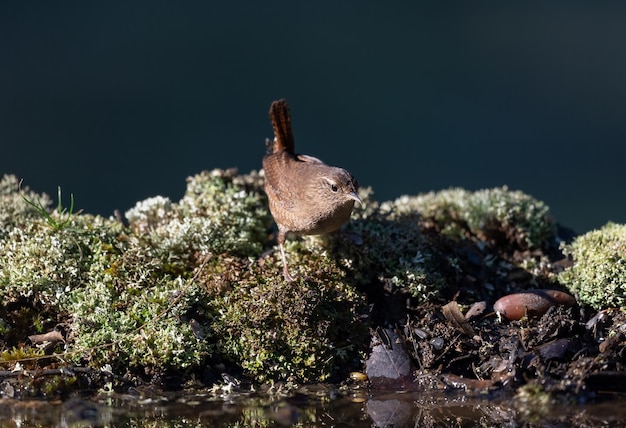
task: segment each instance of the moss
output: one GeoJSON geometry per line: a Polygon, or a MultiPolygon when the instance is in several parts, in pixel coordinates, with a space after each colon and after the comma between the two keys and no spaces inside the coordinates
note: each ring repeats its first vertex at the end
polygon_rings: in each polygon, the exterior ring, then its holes
{"type": "Polygon", "coordinates": [[[206,171],[188,179],[187,189],[183,198],[177,205],[166,198],[154,197],[138,203],[125,214],[135,234],[142,235],[146,241],[146,245],[154,249],[156,256],[166,261],[172,272],[181,272],[187,269],[202,255],[228,253],[243,257],[259,257],[267,240],[267,229],[272,222],[267,209],[265,196],[258,182],[258,174],[253,173],[243,178],[233,170],[215,170],[210,172],[206,171]]]}
{"type": "Polygon", "coordinates": [[[541,248],[551,244],[555,236],[555,228],[547,206],[542,202],[520,191],[512,191],[506,187],[487,189],[471,192],[463,189],[455,188],[412,197],[405,196],[395,201],[390,207],[398,213],[419,212],[425,220],[432,223],[444,234],[458,239],[468,236],[475,236],[483,240],[499,243],[508,243],[519,249],[541,248]]]}
{"type": "MultiPolygon", "coordinates": [[[[274,263],[250,265],[247,270],[232,286],[215,297],[211,302],[215,317],[213,325],[219,349],[232,361],[237,363],[256,379],[263,381],[280,379],[301,382],[324,381],[336,375],[345,376],[350,370],[359,367],[364,344],[368,335],[367,326],[361,318],[365,311],[364,296],[343,281],[344,274],[321,257],[314,254],[301,254],[309,266],[316,265],[315,276],[301,276],[292,284],[285,284],[280,273],[279,266],[274,263]]],[[[225,290],[223,286],[211,288],[225,290]]]]}
{"type": "Polygon", "coordinates": [[[5,176],[0,187],[0,196],[6,203],[0,207],[0,253],[7,255],[0,261],[0,293],[5,305],[0,311],[0,325],[10,348],[35,331],[44,332],[60,324],[65,326],[67,359],[73,363],[112,368],[114,372],[156,375],[174,370],[180,373],[201,369],[213,355],[225,358],[259,381],[283,379],[307,382],[338,378],[359,367],[369,342],[368,319],[370,307],[367,298],[382,290],[400,294],[399,302],[421,303],[440,298],[443,291],[461,275],[456,258],[447,249],[448,240],[438,230],[456,239],[470,235],[482,239],[505,239],[519,246],[542,246],[553,235],[545,205],[521,193],[498,189],[470,193],[457,189],[379,204],[372,199],[371,189],[361,189],[362,205],[358,205],[344,233],[288,240],[287,255],[296,283],[284,283],[279,254],[271,240],[273,223],[267,207],[262,173],[239,175],[233,170],[214,170],[188,178],[185,195],[178,203],[159,196],[140,201],[126,213],[129,228],[117,221],[87,214],[50,210],[51,199],[19,187],[16,177],[5,176]],[[52,222],[24,200],[23,194],[63,221],[52,222]]]}
{"type": "Polygon", "coordinates": [[[39,201],[43,207],[49,207],[52,201],[47,194],[38,194],[32,191],[26,186],[20,187],[20,181],[13,175],[4,175],[0,181],[0,238],[5,237],[14,227],[23,226],[34,220],[39,220],[39,214],[35,208],[26,202],[25,198],[34,201],[39,201]]]}
{"type": "Polygon", "coordinates": [[[565,253],[573,259],[573,265],[562,272],[559,276],[559,281],[577,294],[582,303],[588,304],[597,309],[602,309],[612,307],[623,307],[626,303],[626,225],[609,223],[600,229],[592,231],[578,237],[570,244],[562,247],[565,253]]]}
{"type": "MultiPolygon", "coordinates": [[[[17,340],[35,331],[51,327],[70,318],[67,350],[74,361],[85,359],[100,367],[112,360],[120,370],[143,366],[184,368],[202,361],[209,346],[206,342],[197,340],[187,320],[181,320],[182,313],[196,304],[197,293],[191,289],[180,303],[181,310],[176,306],[164,317],[141,331],[132,331],[165,311],[174,296],[181,291],[181,279],[165,274],[163,258],[139,236],[126,236],[121,224],[115,220],[85,214],[64,216],[68,220],[61,229],[52,228],[41,215],[37,216],[24,205],[25,210],[5,212],[6,223],[4,239],[0,240],[0,251],[5,255],[0,266],[0,291],[5,304],[0,312],[7,337],[17,340]],[[30,216],[28,221],[20,222],[24,212],[30,216]]],[[[21,195],[4,193],[4,197],[18,201],[21,195]]]]}
{"type": "Polygon", "coordinates": [[[438,251],[437,246],[423,231],[418,214],[412,210],[397,211],[395,204],[385,204],[381,207],[371,200],[370,191],[367,189],[361,194],[364,204],[355,210],[353,221],[349,224],[346,230],[357,235],[362,242],[358,245],[348,239],[340,242],[341,265],[353,275],[357,284],[365,286],[375,283],[389,284],[405,291],[420,303],[437,298],[447,282],[443,272],[449,265],[449,261],[444,259],[438,251]]]}
{"type": "Polygon", "coordinates": [[[153,374],[172,368],[184,370],[202,363],[211,350],[211,343],[196,334],[192,327],[193,311],[208,299],[192,282],[165,273],[163,261],[154,256],[137,237],[130,236],[111,249],[102,247],[100,260],[91,266],[88,286],[71,291],[66,311],[73,314],[72,331],[74,338],[73,348],[82,352],[72,355],[75,362],[86,360],[97,366],[109,363],[116,372],[142,368],[144,372],[153,374]]]}
{"type": "Polygon", "coordinates": [[[152,374],[171,369],[182,370],[201,366],[214,349],[209,313],[211,297],[205,284],[194,281],[194,275],[206,261],[211,270],[208,275],[213,276],[223,268],[217,263],[223,256],[243,261],[260,255],[267,243],[267,230],[271,222],[262,188],[262,179],[257,172],[241,177],[234,171],[215,170],[189,178],[186,194],[178,204],[157,196],[140,202],[127,213],[131,229],[127,231],[117,220],[50,209],[51,199],[19,187],[16,177],[4,176],[0,194],[4,203],[1,210],[2,228],[0,251],[5,255],[0,266],[0,291],[5,304],[0,312],[1,326],[10,340],[17,342],[33,332],[52,328],[59,322],[68,322],[67,343],[68,358],[76,363],[86,362],[98,367],[108,364],[117,372],[136,371],[152,374]],[[52,228],[49,220],[62,215],[63,219],[52,228]]]}
{"type": "Polygon", "coordinates": [[[244,257],[254,257],[260,255],[267,240],[267,228],[273,223],[267,208],[267,202],[258,173],[254,172],[244,176],[238,176],[236,170],[215,170],[211,172],[204,172],[188,179],[187,190],[180,204],[180,212],[184,219],[194,218],[203,220],[198,224],[198,241],[200,247],[214,253],[227,252],[244,257]]]}
{"type": "MultiPolygon", "coordinates": [[[[99,259],[99,249],[104,245],[110,245],[121,229],[115,222],[87,214],[78,216],[74,215],[68,218],[67,222],[62,229],[53,229],[41,215],[24,222],[15,219],[12,223],[16,225],[7,231],[0,241],[0,252],[3,256],[0,266],[0,292],[4,303],[0,309],[8,340],[17,340],[31,334],[54,328],[59,323],[63,323],[68,315],[68,298],[73,290],[88,287],[90,279],[88,274],[91,265],[99,259]]],[[[34,215],[28,210],[28,216],[34,215]]]]}
{"type": "Polygon", "coordinates": [[[153,371],[165,368],[185,369],[200,365],[214,349],[208,337],[192,327],[198,323],[200,330],[209,332],[206,319],[210,297],[202,285],[194,282],[193,274],[205,260],[214,261],[208,265],[216,269],[215,260],[228,254],[232,257],[251,257],[260,255],[265,240],[268,215],[264,208],[265,198],[259,188],[238,177],[235,171],[215,171],[202,173],[189,179],[186,194],[179,203],[172,203],[168,198],[156,197],[140,202],[126,213],[133,233],[115,245],[116,250],[100,264],[94,264],[91,274],[91,286],[73,293],[71,311],[77,315],[73,326],[78,347],[88,349],[114,341],[117,346],[110,348],[95,348],[88,357],[97,361],[109,360],[120,353],[115,359],[118,363],[132,367],[151,367],[153,371]],[[140,331],[135,330],[156,317],[155,322],[140,331]],[[178,293],[183,293],[182,300],[176,301],[178,293]],[[167,311],[166,317],[157,317],[167,311]]]}
{"type": "Polygon", "coordinates": [[[130,310],[119,312],[119,316],[101,317],[93,317],[93,323],[89,326],[90,318],[85,316],[86,321],[76,325],[75,349],[80,351],[72,361],[88,361],[91,365],[100,367],[107,365],[116,373],[137,373],[149,376],[156,376],[171,370],[181,374],[203,363],[210,353],[212,348],[210,344],[194,335],[191,325],[168,317],[146,325],[140,330],[136,331],[137,327],[145,324],[148,319],[152,319],[156,311],[165,309],[165,305],[147,304],[141,302],[132,310],[138,310],[151,315],[151,317],[134,316],[130,310]],[[99,322],[106,321],[106,325],[99,322]]]}
{"type": "Polygon", "coordinates": [[[5,350],[0,353],[0,361],[3,362],[15,361],[17,360],[43,356],[45,355],[43,351],[39,349],[30,347],[14,347],[11,349],[5,350]]]}
{"type": "Polygon", "coordinates": [[[72,391],[75,386],[76,388],[77,377],[73,376],[43,376],[36,382],[42,395],[47,398],[54,398],[65,395],[72,391]]]}

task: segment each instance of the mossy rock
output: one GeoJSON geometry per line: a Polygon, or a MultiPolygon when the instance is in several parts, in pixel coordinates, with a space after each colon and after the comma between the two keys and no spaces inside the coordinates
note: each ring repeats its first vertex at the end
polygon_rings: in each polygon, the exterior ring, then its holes
{"type": "Polygon", "coordinates": [[[564,252],[573,259],[573,265],[562,272],[559,276],[559,281],[577,294],[581,302],[590,305],[596,309],[603,309],[611,307],[624,307],[626,303],[626,225],[609,223],[600,229],[592,231],[578,237],[570,245],[563,245],[564,252]]]}

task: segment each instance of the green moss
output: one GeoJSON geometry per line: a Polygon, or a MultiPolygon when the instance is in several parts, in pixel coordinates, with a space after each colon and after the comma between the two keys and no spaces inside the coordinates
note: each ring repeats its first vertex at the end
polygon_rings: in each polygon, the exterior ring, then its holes
{"type": "MultiPolygon", "coordinates": [[[[256,260],[269,245],[268,232],[272,222],[262,188],[262,177],[256,173],[241,176],[232,171],[218,171],[200,173],[189,179],[185,196],[178,204],[160,196],[140,202],[126,214],[131,226],[128,231],[117,221],[96,216],[65,213],[62,228],[50,228],[47,215],[60,215],[58,211],[38,212],[23,200],[15,179],[7,179],[3,197],[15,203],[6,205],[0,251],[7,255],[0,266],[0,290],[4,302],[12,306],[11,313],[2,313],[2,327],[17,341],[32,333],[35,325],[43,332],[63,320],[69,320],[66,358],[78,364],[87,362],[97,367],[109,365],[117,372],[134,371],[153,373],[169,369],[182,370],[200,367],[211,353],[219,351],[259,379],[291,378],[301,380],[321,380],[361,360],[359,344],[366,343],[367,329],[360,319],[364,305],[363,296],[345,282],[346,273],[333,258],[311,243],[313,251],[304,240],[290,243],[290,251],[306,273],[299,286],[286,286],[276,257],[256,260]]],[[[47,201],[41,208],[49,210],[50,202],[33,193],[32,201],[47,201]]]]}
{"type": "Polygon", "coordinates": [[[433,223],[443,233],[456,239],[474,235],[483,240],[509,243],[521,249],[544,247],[552,242],[555,236],[555,228],[549,213],[549,208],[542,202],[520,191],[512,191],[505,187],[472,192],[462,189],[454,188],[437,192],[432,192],[414,197],[405,196],[386,206],[400,214],[410,212],[419,212],[425,220],[433,223]]]}
{"type": "Polygon", "coordinates": [[[23,226],[34,220],[39,220],[40,216],[36,209],[31,205],[26,202],[25,198],[35,201],[39,201],[43,207],[49,207],[52,202],[48,195],[34,193],[26,186],[20,187],[20,181],[13,175],[4,175],[0,181],[0,239],[6,236],[14,227],[23,226]]]}
{"type": "Polygon", "coordinates": [[[198,231],[198,246],[213,252],[228,252],[244,257],[254,257],[260,255],[267,240],[267,228],[273,223],[267,208],[267,200],[262,188],[262,181],[257,172],[242,176],[237,175],[236,170],[215,170],[211,172],[204,172],[188,179],[187,190],[180,204],[180,212],[184,219],[202,219],[197,225],[198,231]]]}
{"type": "Polygon", "coordinates": [[[573,259],[573,266],[568,268],[559,275],[559,281],[577,294],[581,302],[588,304],[597,309],[612,307],[623,307],[626,303],[626,225],[610,223],[599,230],[592,231],[578,237],[569,245],[563,245],[564,252],[573,259]]]}
{"type": "Polygon", "coordinates": [[[191,326],[191,312],[202,302],[206,302],[206,296],[192,283],[165,273],[163,262],[147,249],[142,247],[142,241],[131,235],[111,249],[103,247],[98,262],[91,265],[89,276],[89,286],[71,291],[66,311],[74,315],[72,330],[74,337],[74,349],[84,351],[74,355],[75,362],[84,359],[97,365],[110,364],[117,371],[144,367],[146,371],[160,371],[171,368],[182,370],[201,363],[211,350],[210,342],[197,337],[191,326]]]}
{"type": "MultiPolygon", "coordinates": [[[[37,306],[55,309],[59,306],[71,289],[82,286],[85,272],[90,262],[94,246],[98,245],[98,237],[91,235],[93,225],[75,221],[71,229],[55,232],[44,224],[33,221],[21,227],[13,227],[0,242],[0,251],[4,256],[0,268],[0,288],[5,302],[14,302],[22,298],[27,298],[37,306]]],[[[80,220],[88,220],[85,216],[80,220]]]]}
{"type": "Polygon", "coordinates": [[[0,319],[0,335],[6,336],[9,333],[10,329],[9,325],[1,318],[0,319]]]}
{"type": "MultiPolygon", "coordinates": [[[[361,317],[365,311],[365,297],[345,282],[343,272],[323,256],[308,252],[302,248],[296,253],[296,247],[301,243],[291,243],[288,248],[296,257],[295,265],[300,261],[315,269],[312,275],[301,273],[295,283],[289,284],[284,282],[279,265],[271,261],[251,264],[234,280],[227,275],[214,279],[208,286],[217,293],[210,303],[215,317],[212,325],[219,348],[230,360],[242,366],[249,374],[262,381],[279,379],[304,382],[326,381],[334,375],[347,375],[348,370],[360,367],[362,346],[367,343],[368,329],[361,317]]],[[[242,267],[230,265],[240,272],[242,267]]],[[[228,260],[222,260],[228,269],[228,260]]]]}
{"type": "Polygon", "coordinates": [[[48,331],[58,324],[67,325],[66,361],[98,367],[109,366],[117,373],[131,372],[152,375],[168,371],[200,370],[214,353],[221,355],[260,382],[281,379],[305,382],[328,380],[358,368],[369,343],[367,294],[374,290],[401,294],[399,301],[425,302],[438,298],[459,273],[456,259],[445,249],[449,240],[437,232],[441,230],[455,238],[472,235],[481,239],[505,239],[520,246],[541,246],[552,237],[552,224],[547,221],[547,207],[523,193],[497,189],[470,193],[457,189],[379,204],[371,199],[371,189],[361,189],[363,204],[357,206],[344,234],[300,238],[287,241],[287,257],[296,282],[288,285],[283,279],[279,252],[269,239],[273,226],[263,188],[263,176],[255,172],[239,176],[234,170],[216,170],[189,177],[184,197],[178,203],[159,196],[139,202],[126,213],[130,225],[127,229],[119,221],[86,214],[52,210],[50,198],[19,188],[16,177],[5,176],[0,187],[0,255],[0,296],[5,304],[0,310],[0,326],[10,347],[23,342],[30,333],[48,331]],[[40,211],[26,202],[23,196],[40,203],[40,211]]]}
{"type": "Polygon", "coordinates": [[[394,204],[385,204],[381,207],[371,201],[367,192],[362,195],[365,206],[355,209],[354,220],[348,225],[347,230],[358,235],[362,243],[357,245],[349,240],[340,241],[340,264],[354,276],[357,284],[366,286],[373,283],[390,284],[407,292],[419,303],[437,298],[446,284],[446,279],[443,274],[442,264],[448,266],[451,260],[445,260],[437,250],[437,246],[422,230],[420,223],[420,216],[413,210],[396,211],[394,204]]]}
{"type": "Polygon", "coordinates": [[[41,349],[29,347],[14,347],[11,349],[5,350],[0,353],[0,362],[7,362],[36,357],[44,356],[45,354],[41,349]]]}
{"type": "Polygon", "coordinates": [[[258,257],[267,241],[267,229],[272,222],[267,209],[267,202],[258,178],[258,174],[251,174],[247,176],[238,176],[234,170],[215,170],[210,172],[206,171],[188,179],[187,190],[182,200],[177,204],[172,203],[169,199],[157,196],[137,203],[126,215],[135,234],[140,235],[146,240],[146,246],[153,248],[156,256],[165,261],[172,272],[183,272],[202,255],[228,253],[243,257],[258,257]]]}
{"type": "MultiPolygon", "coordinates": [[[[5,255],[0,266],[0,292],[5,303],[0,312],[7,335],[20,341],[37,330],[48,328],[70,319],[67,349],[70,358],[77,362],[86,360],[99,367],[110,362],[120,371],[142,367],[152,367],[158,370],[173,367],[182,369],[201,362],[207,355],[210,344],[197,338],[190,325],[191,319],[184,319],[195,307],[202,291],[189,285],[184,297],[171,308],[170,304],[181,291],[183,282],[181,277],[167,274],[167,263],[170,258],[181,257],[190,260],[189,251],[183,255],[167,252],[167,243],[156,246],[142,235],[127,235],[118,221],[85,214],[64,216],[64,227],[56,229],[50,227],[45,217],[38,213],[39,218],[24,205],[27,210],[20,212],[13,210],[5,214],[9,221],[5,222],[7,232],[0,241],[0,252],[5,255]],[[19,221],[24,211],[30,214],[27,222],[19,221]],[[166,316],[153,321],[168,309],[166,316]],[[40,321],[43,313],[46,317],[45,322],[40,321]],[[145,330],[136,329],[145,324],[145,330]]],[[[195,266],[191,263],[183,267],[191,273],[195,266]]]]}

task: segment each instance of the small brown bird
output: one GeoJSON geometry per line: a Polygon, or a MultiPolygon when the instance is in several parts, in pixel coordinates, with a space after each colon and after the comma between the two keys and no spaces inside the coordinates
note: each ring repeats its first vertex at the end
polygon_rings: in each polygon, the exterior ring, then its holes
{"type": "Polygon", "coordinates": [[[288,232],[304,235],[324,234],[338,229],[343,224],[349,220],[355,201],[362,203],[357,193],[358,189],[357,180],[347,171],[341,168],[326,165],[320,160],[311,156],[295,154],[294,142],[289,107],[285,99],[272,102],[269,113],[275,136],[272,144],[268,140],[268,152],[263,159],[263,166],[265,173],[265,190],[268,196],[270,211],[278,227],[277,240],[280,248],[283,265],[283,274],[286,281],[294,281],[288,270],[285,254],[284,243],[288,232]]]}

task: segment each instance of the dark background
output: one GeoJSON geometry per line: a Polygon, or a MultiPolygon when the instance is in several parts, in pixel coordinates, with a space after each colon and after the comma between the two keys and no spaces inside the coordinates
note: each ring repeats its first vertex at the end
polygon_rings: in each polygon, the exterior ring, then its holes
{"type": "Polygon", "coordinates": [[[0,5],[0,173],[14,173],[33,189],[55,195],[57,186],[75,195],[77,208],[109,216],[116,207],[124,211],[142,199],[160,194],[178,200],[185,190],[185,178],[204,169],[236,167],[242,172],[260,168],[265,138],[272,136],[267,111],[272,100],[283,97],[291,103],[298,152],[311,154],[354,172],[362,185],[372,185],[379,200],[456,186],[472,189],[505,185],[524,191],[548,203],[558,222],[582,232],[611,221],[626,222],[626,201],[624,197],[626,117],[626,5],[590,2],[503,4],[479,7],[472,2],[422,4],[408,1],[310,2],[111,2],[41,2],[0,5]]]}

